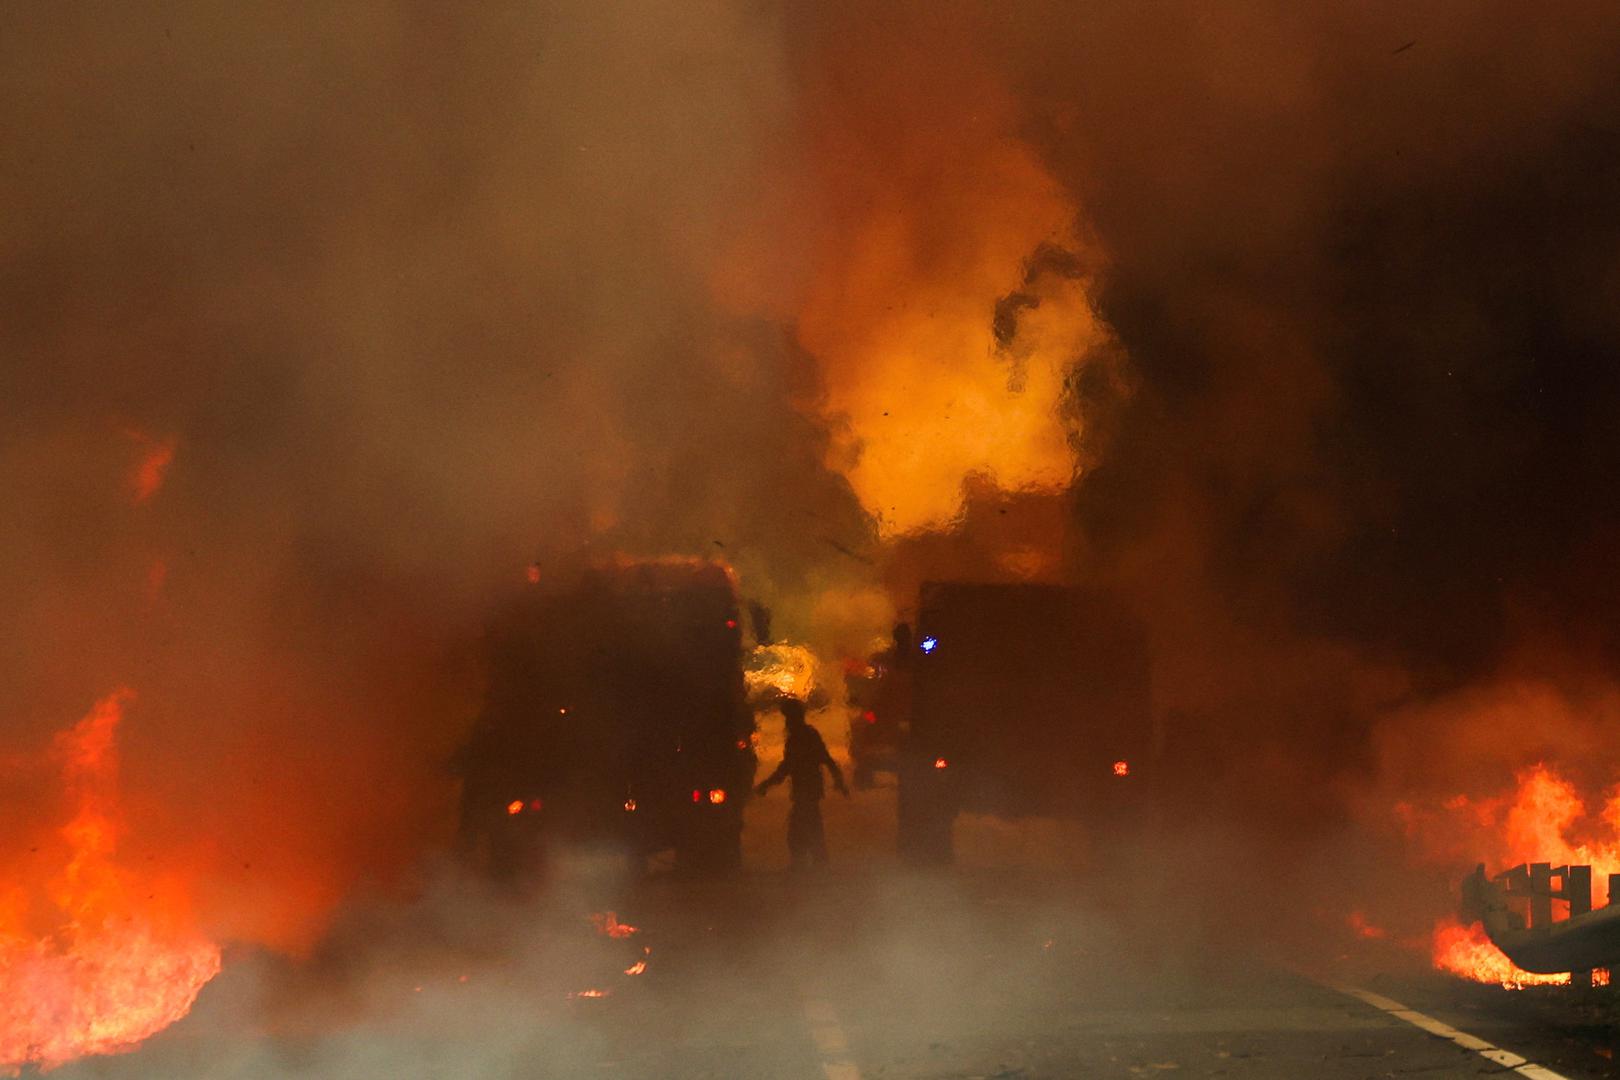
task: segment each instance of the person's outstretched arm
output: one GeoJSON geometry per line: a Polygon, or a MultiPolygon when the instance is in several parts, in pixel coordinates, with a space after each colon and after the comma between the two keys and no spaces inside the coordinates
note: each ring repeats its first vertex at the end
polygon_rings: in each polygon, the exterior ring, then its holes
{"type": "Polygon", "coordinates": [[[779,766],[757,786],[756,791],[758,795],[764,795],[773,786],[783,781],[788,776],[788,761],[785,753],[783,760],[779,766]]]}

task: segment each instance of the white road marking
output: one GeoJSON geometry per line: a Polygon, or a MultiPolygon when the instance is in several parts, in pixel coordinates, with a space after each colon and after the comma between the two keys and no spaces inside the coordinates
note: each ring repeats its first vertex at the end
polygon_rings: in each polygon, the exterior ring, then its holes
{"type": "Polygon", "coordinates": [[[811,1036],[822,1059],[822,1069],[827,1080],[861,1080],[860,1071],[850,1058],[848,1041],[834,1009],[825,1001],[807,998],[802,1009],[809,1024],[811,1036]]]}
{"type": "Polygon", "coordinates": [[[1340,991],[1435,1036],[1447,1039],[1466,1049],[1476,1052],[1496,1064],[1510,1069],[1531,1080],[1569,1080],[1561,1074],[1532,1062],[1520,1055],[1497,1047],[1482,1039],[1451,1027],[1441,1021],[1410,1009],[1386,997],[1350,986],[1334,986],[1340,991]]]}

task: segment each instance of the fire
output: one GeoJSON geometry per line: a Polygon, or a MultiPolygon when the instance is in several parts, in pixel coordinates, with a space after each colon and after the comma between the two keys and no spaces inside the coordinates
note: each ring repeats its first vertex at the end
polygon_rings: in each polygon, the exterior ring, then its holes
{"type": "Polygon", "coordinates": [[[786,643],[757,646],[750,654],[746,663],[744,675],[749,700],[756,703],[768,702],[784,696],[806,700],[816,686],[814,654],[807,647],[786,643]]]}
{"type": "Polygon", "coordinates": [[[142,455],[130,477],[130,483],[134,501],[138,504],[147,501],[159,491],[167,471],[173,460],[177,447],[177,440],[171,437],[163,440],[153,440],[136,432],[133,437],[142,448],[142,455]]]}
{"type": "Polygon", "coordinates": [[[628,938],[638,932],[637,927],[619,922],[614,911],[594,913],[589,917],[598,934],[616,939],[628,938]]]}
{"type": "Polygon", "coordinates": [[[826,379],[825,411],[848,424],[832,456],[885,537],[946,526],[961,513],[963,481],[983,475],[1004,490],[1057,489],[1071,482],[1078,468],[1063,414],[1069,365],[1104,337],[1078,274],[1036,272],[1042,251],[1072,253],[1080,244],[1071,231],[1075,210],[1031,150],[1004,131],[1012,122],[992,95],[986,101],[987,120],[964,129],[934,124],[905,125],[891,160],[878,163],[834,151],[826,159],[850,164],[824,179],[853,208],[821,254],[823,265],[799,315],[800,342],[821,362],[826,379]],[[1017,294],[1028,302],[1004,307],[997,303],[1017,294]],[[958,167],[965,153],[975,159],[969,168],[958,167]]]}
{"type": "Polygon", "coordinates": [[[1004,491],[1059,491],[1077,476],[1080,423],[1073,397],[1072,369],[1098,356],[1111,337],[1090,300],[1089,268],[1097,261],[1070,196],[1019,132],[1023,120],[1011,94],[959,42],[941,43],[952,61],[921,60],[914,42],[874,40],[828,60],[837,73],[810,95],[806,116],[805,172],[771,186],[792,196],[769,208],[771,246],[740,252],[719,284],[727,299],[744,308],[773,307],[792,320],[800,343],[822,374],[818,393],[803,404],[833,431],[826,462],[845,476],[884,538],[949,527],[964,509],[964,483],[978,478],[1004,491]],[[782,232],[795,253],[790,283],[782,284],[782,232]]]}
{"type": "Polygon", "coordinates": [[[168,882],[139,878],[114,860],[121,827],[118,814],[115,732],[132,693],[125,688],[103,699],[73,728],[58,737],[54,749],[62,761],[63,787],[76,812],[59,833],[69,855],[59,875],[42,886],[33,920],[27,917],[30,905],[26,895],[0,906],[0,1069],[33,1064],[45,1070],[82,1056],[126,1051],[185,1016],[203,985],[220,971],[220,949],[191,929],[186,897],[168,882]]]}
{"type": "Polygon", "coordinates": [[[649,958],[652,951],[650,947],[643,948],[643,956],[623,972],[626,975],[633,976],[643,974],[647,968],[649,958]]]}
{"type": "Polygon", "coordinates": [[[1432,943],[1432,958],[1436,967],[1464,978],[1487,983],[1496,983],[1507,989],[1520,989],[1528,985],[1565,985],[1571,980],[1569,974],[1535,974],[1519,969],[1491,943],[1478,922],[1466,927],[1454,919],[1442,920],[1435,928],[1432,943]]]}
{"type": "MultiPolygon", "coordinates": [[[[1422,833],[1460,824],[1479,846],[1478,855],[1492,872],[1529,862],[1547,862],[1555,865],[1590,864],[1594,882],[1606,882],[1608,874],[1620,872],[1620,789],[1610,793],[1595,823],[1587,816],[1587,806],[1575,786],[1543,762],[1517,773],[1515,791],[1508,797],[1477,799],[1459,794],[1443,802],[1441,822],[1423,818],[1409,806],[1403,808],[1410,832],[1422,833]]],[[[1510,988],[1568,982],[1568,975],[1540,975],[1520,971],[1490,943],[1480,926],[1465,927],[1451,919],[1438,923],[1431,939],[1435,966],[1461,976],[1510,988]]],[[[1593,903],[1602,904],[1605,898],[1597,894],[1593,903]]]]}
{"type": "Polygon", "coordinates": [[[1371,940],[1385,939],[1388,935],[1387,930],[1368,921],[1364,912],[1356,909],[1347,917],[1346,922],[1350,929],[1360,937],[1371,940]]]}

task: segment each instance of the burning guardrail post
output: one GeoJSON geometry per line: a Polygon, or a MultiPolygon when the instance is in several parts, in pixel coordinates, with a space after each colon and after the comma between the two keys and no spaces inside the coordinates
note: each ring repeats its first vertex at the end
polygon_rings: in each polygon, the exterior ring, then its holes
{"type": "Polygon", "coordinates": [[[1572,982],[1590,981],[1593,970],[1620,964],[1620,874],[1609,874],[1608,906],[1594,912],[1592,898],[1592,871],[1590,865],[1552,865],[1546,862],[1522,864],[1488,879],[1481,864],[1463,883],[1462,917],[1481,922],[1490,940],[1520,968],[1535,973],[1571,972],[1572,982]],[[1568,904],[1568,918],[1553,921],[1553,900],[1562,900],[1568,904]]]}

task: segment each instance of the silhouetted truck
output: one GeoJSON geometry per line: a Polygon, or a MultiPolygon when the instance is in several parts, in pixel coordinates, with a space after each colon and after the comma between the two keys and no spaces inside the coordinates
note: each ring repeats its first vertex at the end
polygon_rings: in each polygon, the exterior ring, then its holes
{"type": "Polygon", "coordinates": [[[949,860],[953,819],[963,811],[1011,817],[1041,815],[1084,819],[1103,831],[1126,823],[1143,807],[1143,785],[1152,778],[1149,655],[1139,626],[1099,594],[1059,585],[936,583],[922,585],[914,633],[910,713],[899,762],[899,840],[902,853],[924,862],[949,860]]]}
{"type": "Polygon", "coordinates": [[[752,712],[745,703],[738,604],[735,586],[727,568],[699,560],[616,561],[533,582],[488,629],[485,650],[487,696],[463,755],[461,849],[497,876],[513,877],[535,867],[557,843],[622,851],[637,859],[672,849],[678,869],[704,871],[726,870],[739,862],[742,806],[750,791],[755,768],[752,712]]]}

